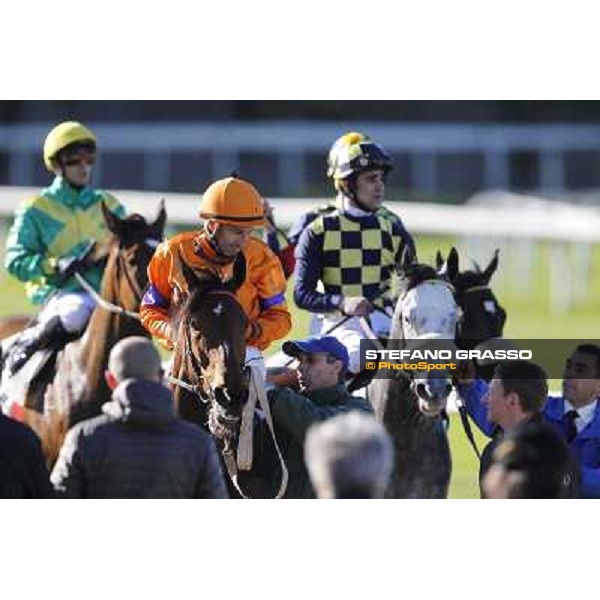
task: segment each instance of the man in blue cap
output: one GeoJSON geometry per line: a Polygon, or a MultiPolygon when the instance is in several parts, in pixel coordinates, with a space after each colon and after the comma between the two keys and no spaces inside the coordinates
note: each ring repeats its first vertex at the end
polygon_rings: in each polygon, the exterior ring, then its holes
{"type": "MultiPolygon", "coordinates": [[[[284,343],[282,348],[285,353],[298,361],[297,369],[300,392],[295,391],[288,387],[274,388],[267,393],[271,405],[276,435],[289,472],[289,481],[285,498],[311,498],[315,497],[304,461],[304,442],[307,431],[313,424],[324,421],[336,415],[354,410],[373,412],[369,403],[363,399],[351,396],[344,386],[344,380],[350,357],[346,348],[339,340],[332,336],[318,336],[307,340],[289,341],[284,343]]],[[[265,473],[268,478],[268,486],[276,490],[279,482],[278,462],[270,438],[266,435],[265,473]]]]}

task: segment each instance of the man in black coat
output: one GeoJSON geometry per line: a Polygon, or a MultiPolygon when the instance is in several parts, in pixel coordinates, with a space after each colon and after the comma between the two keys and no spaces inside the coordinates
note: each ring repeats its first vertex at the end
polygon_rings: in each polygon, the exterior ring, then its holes
{"type": "Polygon", "coordinates": [[[51,476],[54,487],[60,496],[82,498],[226,498],[227,493],[215,445],[211,437],[196,425],[181,420],[175,415],[171,392],[161,383],[162,373],[160,357],[149,339],[141,337],[129,337],[118,343],[111,351],[106,379],[113,392],[112,400],[102,407],[103,415],[81,422],[69,431],[51,476]]]}
{"type": "Polygon", "coordinates": [[[29,427],[14,420],[0,413],[0,498],[49,498],[53,494],[46,465],[39,438],[29,427]]]}

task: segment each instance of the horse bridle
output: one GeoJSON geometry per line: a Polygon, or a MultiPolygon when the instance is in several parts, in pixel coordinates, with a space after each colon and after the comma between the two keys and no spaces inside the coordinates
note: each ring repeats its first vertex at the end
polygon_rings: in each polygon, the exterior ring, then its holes
{"type": "MultiPolygon", "coordinates": [[[[78,282],[90,295],[98,306],[110,312],[132,318],[140,321],[140,312],[130,311],[103,298],[83,276],[77,272],[73,275],[78,282]]],[[[143,293],[136,281],[131,275],[120,252],[117,257],[117,268],[123,271],[127,282],[136,299],[137,305],[141,304],[143,297],[143,293]]],[[[155,247],[161,242],[152,238],[147,238],[144,243],[155,247]]],[[[118,248],[121,249],[121,243],[118,248]]]]}
{"type": "MultiPolygon", "coordinates": [[[[169,379],[170,382],[183,388],[196,395],[204,405],[210,404],[216,412],[217,419],[227,427],[234,427],[240,421],[240,417],[232,417],[218,401],[214,390],[210,387],[207,395],[203,384],[204,378],[202,365],[194,353],[192,348],[191,331],[191,319],[189,316],[181,325],[184,329],[184,341],[183,355],[184,361],[188,361],[190,367],[195,378],[195,382],[187,382],[170,374],[169,379]]],[[[239,302],[235,294],[227,290],[211,290],[205,293],[207,295],[231,297],[239,306],[239,302]]],[[[227,395],[230,400],[226,389],[222,392],[227,395]]]]}

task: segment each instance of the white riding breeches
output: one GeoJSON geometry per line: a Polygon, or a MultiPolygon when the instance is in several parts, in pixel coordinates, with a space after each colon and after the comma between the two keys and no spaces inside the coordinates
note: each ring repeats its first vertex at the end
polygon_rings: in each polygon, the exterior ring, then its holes
{"type": "MultiPolygon", "coordinates": [[[[357,374],[360,368],[360,341],[369,338],[360,323],[360,319],[356,317],[347,321],[327,334],[339,339],[348,349],[350,361],[349,366],[349,372],[357,374]]],[[[311,336],[324,334],[335,325],[341,321],[344,317],[337,314],[336,316],[314,315],[311,321],[311,336]],[[319,325],[318,329],[313,329],[315,325],[319,325]]],[[[392,319],[378,312],[372,312],[369,318],[373,332],[379,337],[388,337],[392,319]]],[[[291,368],[294,361],[281,350],[273,355],[268,357],[266,363],[268,368],[282,367],[288,363],[291,368]]]]}
{"type": "Polygon", "coordinates": [[[84,330],[96,305],[91,296],[86,292],[60,292],[51,299],[38,316],[39,323],[45,323],[53,317],[58,315],[63,326],[66,331],[72,333],[77,333],[84,330]]]}
{"type": "MultiPolygon", "coordinates": [[[[349,355],[349,371],[355,374],[360,371],[360,342],[370,338],[361,326],[360,317],[353,317],[334,329],[328,334],[338,339],[347,348],[349,355]]],[[[379,312],[373,312],[369,317],[371,328],[376,335],[380,337],[388,337],[391,325],[391,318],[384,315],[379,312]]],[[[323,335],[344,317],[336,316],[328,316],[324,319],[322,329],[320,334],[323,335]]]]}

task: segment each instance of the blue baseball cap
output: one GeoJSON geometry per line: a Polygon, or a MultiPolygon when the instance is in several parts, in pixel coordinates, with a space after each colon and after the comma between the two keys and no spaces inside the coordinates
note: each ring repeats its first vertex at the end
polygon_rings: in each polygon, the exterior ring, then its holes
{"type": "Polygon", "coordinates": [[[286,341],[282,346],[283,352],[291,357],[298,358],[300,354],[327,353],[333,356],[342,362],[347,370],[349,363],[349,355],[345,346],[336,338],[332,336],[316,336],[305,340],[286,341]]]}

